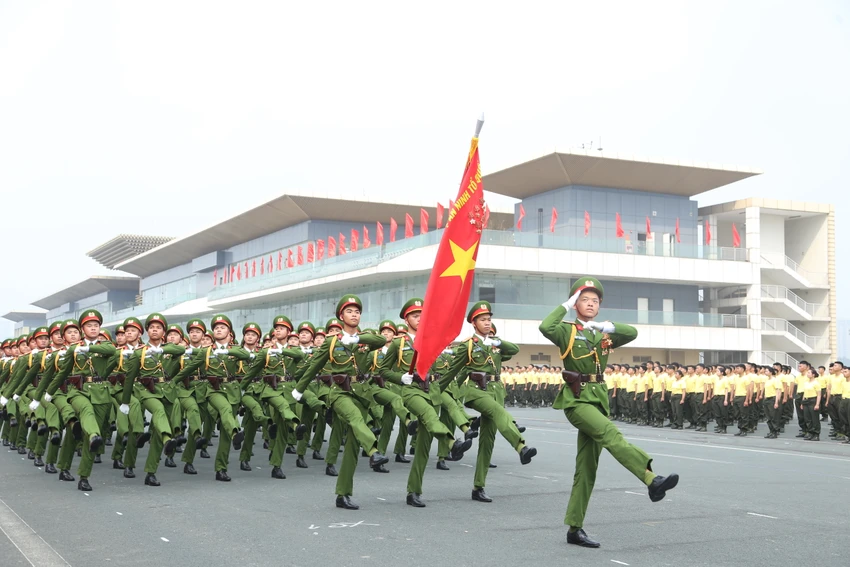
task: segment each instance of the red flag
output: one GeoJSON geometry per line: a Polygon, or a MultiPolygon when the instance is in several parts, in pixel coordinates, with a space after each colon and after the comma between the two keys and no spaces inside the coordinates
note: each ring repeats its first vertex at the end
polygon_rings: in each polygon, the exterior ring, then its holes
{"type": "Polygon", "coordinates": [[[355,229],[352,229],[351,231],[350,250],[353,252],[357,251],[358,249],[359,232],[355,229]]]}
{"type": "Polygon", "coordinates": [[[443,221],[444,209],[443,205],[437,202],[436,215],[436,227],[438,230],[442,228],[443,221]]]}
{"type": "Polygon", "coordinates": [[[376,245],[382,246],[384,242],[384,231],[382,223],[378,222],[376,224],[376,245]]]}
{"type": "Polygon", "coordinates": [[[316,259],[317,261],[321,261],[324,257],[325,247],[325,241],[323,240],[317,240],[317,252],[316,259]]]}
{"type": "Polygon", "coordinates": [[[218,277],[217,276],[217,270],[218,269],[214,270],[214,281],[213,286],[214,288],[217,284],[218,277]]]}
{"type": "Polygon", "coordinates": [[[364,225],[363,228],[363,245],[364,249],[368,248],[371,246],[371,242],[369,238],[368,228],[364,225]]]}
{"type": "Polygon", "coordinates": [[[339,246],[338,251],[339,255],[344,255],[347,251],[345,247],[345,236],[341,233],[340,232],[338,236],[339,238],[339,246]]]}
{"type": "Polygon", "coordinates": [[[558,217],[558,215],[557,211],[555,207],[552,208],[552,213],[550,223],[550,232],[554,233],[555,232],[555,228],[558,217]]]}
{"type": "Polygon", "coordinates": [[[390,227],[390,242],[395,242],[396,230],[397,232],[398,225],[394,218],[391,218],[390,227]]]}
{"type": "Polygon", "coordinates": [[[283,259],[282,251],[279,251],[277,265],[277,269],[280,270],[282,269],[282,265],[283,259]]]}
{"type": "Polygon", "coordinates": [[[651,224],[649,216],[646,216],[646,231],[647,235],[651,234],[652,230],[651,229],[651,224]]]}
{"type": "Polygon", "coordinates": [[[710,245],[712,236],[711,233],[711,229],[710,224],[708,220],[704,221],[705,232],[706,244],[710,245]]]}
{"type": "Polygon", "coordinates": [[[405,215],[405,238],[410,238],[414,236],[413,229],[413,219],[407,212],[405,215]]]}
{"type": "Polygon", "coordinates": [[[447,227],[442,236],[427,287],[420,325],[415,344],[417,360],[416,368],[421,376],[425,376],[441,351],[457,337],[462,328],[471,289],[483,223],[484,194],[480,167],[477,138],[473,138],[469,155],[457,198],[462,205],[450,211],[447,227]]]}
{"type": "Polygon", "coordinates": [[[291,249],[288,249],[288,251],[286,263],[286,267],[289,268],[293,268],[294,264],[293,253],[291,249]]]}
{"type": "Polygon", "coordinates": [[[588,237],[591,227],[591,217],[588,211],[584,211],[584,235],[588,237]]]}
{"type": "Polygon", "coordinates": [[[454,204],[454,201],[450,199],[449,202],[449,219],[453,217],[452,210],[453,212],[455,208],[454,204]]]}
{"type": "Polygon", "coordinates": [[[237,266],[236,275],[236,279],[240,281],[241,281],[241,264],[240,264],[238,265],[237,266]]]}
{"type": "Polygon", "coordinates": [[[516,224],[517,230],[521,232],[522,230],[522,222],[525,216],[525,212],[524,208],[522,204],[520,204],[519,207],[519,213],[518,220],[516,224]]]}
{"type": "Polygon", "coordinates": [[[311,241],[307,245],[307,262],[310,263],[314,262],[315,258],[315,254],[314,245],[311,241]]]}
{"type": "Polygon", "coordinates": [[[426,234],[428,231],[429,214],[424,208],[420,208],[420,234],[426,234]]]}
{"type": "Polygon", "coordinates": [[[483,228],[485,229],[487,228],[489,223],[490,213],[489,207],[486,203],[484,207],[483,228]]]}
{"type": "Polygon", "coordinates": [[[303,265],[304,263],[304,259],[303,248],[300,244],[297,248],[297,265],[303,265]]]}
{"type": "Polygon", "coordinates": [[[332,237],[328,237],[328,258],[336,256],[336,240],[332,237]]]}
{"type": "Polygon", "coordinates": [[[675,231],[676,239],[677,243],[681,243],[680,230],[680,225],[679,218],[676,219],[675,231]]]}
{"type": "Polygon", "coordinates": [[[263,257],[261,258],[260,269],[260,273],[262,276],[265,272],[265,258],[263,257]]]}
{"type": "Polygon", "coordinates": [[[256,277],[257,268],[257,264],[255,258],[252,262],[252,276],[250,277],[256,277]]]}
{"type": "Polygon", "coordinates": [[[274,271],[273,258],[271,254],[270,254],[269,258],[268,267],[268,272],[271,273],[274,271]]]}
{"type": "Polygon", "coordinates": [[[619,238],[623,238],[625,234],[622,225],[620,213],[616,213],[616,237],[619,238]]]}
{"type": "Polygon", "coordinates": [[[741,246],[741,239],[737,227],[734,222],[732,225],[732,235],[733,247],[737,248],[741,246]]]}

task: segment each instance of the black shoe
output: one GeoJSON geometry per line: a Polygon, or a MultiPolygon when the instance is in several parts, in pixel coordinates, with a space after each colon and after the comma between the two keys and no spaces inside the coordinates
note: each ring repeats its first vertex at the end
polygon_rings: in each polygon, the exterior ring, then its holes
{"type": "Polygon", "coordinates": [[[183,469],[184,474],[194,475],[198,474],[192,463],[187,463],[185,464],[184,465],[184,471],[183,469]]]}
{"type": "Polygon", "coordinates": [[[807,441],[809,440],[814,436],[811,434],[806,434],[803,438],[803,440],[807,441]]]}
{"type": "Polygon", "coordinates": [[[59,480],[62,481],[72,482],[76,479],[71,475],[69,471],[65,470],[61,470],[59,474],[59,480]]]}
{"type": "Polygon", "coordinates": [[[524,426],[518,426],[517,428],[519,432],[520,433],[524,433],[526,431],[526,427],[524,426]]]}
{"type": "Polygon", "coordinates": [[[105,440],[104,445],[108,447],[113,446],[113,443],[111,437],[107,437],[105,440]]]}
{"type": "Polygon", "coordinates": [[[412,507],[422,508],[426,507],[425,503],[421,501],[421,495],[414,493],[408,493],[406,500],[407,505],[414,506],[412,507]]]}
{"type": "Polygon", "coordinates": [[[375,467],[371,467],[374,472],[383,473],[388,473],[391,471],[384,466],[386,465],[379,465],[375,467]]]}
{"type": "Polygon", "coordinates": [[[338,473],[334,465],[329,463],[326,467],[326,472],[324,473],[328,476],[337,477],[338,473]]]}
{"type": "Polygon", "coordinates": [[[232,445],[235,450],[240,450],[244,439],[244,431],[240,430],[234,434],[232,441],[232,445]]]}
{"type": "Polygon", "coordinates": [[[336,501],[336,507],[345,509],[350,510],[358,510],[359,506],[352,501],[350,496],[337,496],[336,501]]]}
{"type": "Polygon", "coordinates": [[[88,492],[92,491],[92,488],[88,481],[88,479],[84,477],[81,477],[78,483],[78,490],[85,491],[83,492],[88,492]]]}
{"type": "Polygon", "coordinates": [[[264,440],[263,445],[263,449],[268,450],[270,449],[269,442],[266,440],[264,440]]]}
{"type": "Polygon", "coordinates": [[[165,444],[163,449],[163,453],[167,455],[173,455],[179,445],[179,441],[175,438],[170,438],[165,444]]]}
{"type": "Polygon", "coordinates": [[[33,451],[32,450],[28,450],[27,452],[27,456],[28,460],[33,460],[35,459],[35,455],[33,451]]]}
{"type": "Polygon", "coordinates": [[[231,477],[228,476],[227,471],[216,471],[215,477],[216,481],[229,482],[231,481],[231,477]]]}
{"type": "Polygon", "coordinates": [[[303,440],[305,435],[309,432],[309,427],[305,424],[299,424],[295,430],[296,440],[299,441],[303,440]]]}
{"type": "MultiPolygon", "coordinates": [[[[270,423],[267,428],[268,436],[269,440],[273,440],[277,438],[278,427],[277,423],[270,423]]],[[[267,448],[269,447],[264,447],[267,448]]]]}
{"type": "Polygon", "coordinates": [[[489,496],[487,496],[483,488],[477,488],[472,491],[472,499],[481,502],[488,503],[493,501],[489,496]]]}
{"type": "Polygon", "coordinates": [[[745,437],[747,436],[747,434],[746,430],[742,430],[739,430],[739,432],[735,433],[734,436],[745,437]]]}
{"type": "Polygon", "coordinates": [[[445,460],[441,459],[437,461],[436,465],[436,469],[446,471],[450,470],[450,469],[446,464],[445,460]]]}
{"type": "Polygon", "coordinates": [[[599,548],[601,544],[593,540],[588,537],[584,530],[580,528],[580,529],[573,531],[568,531],[567,538],[567,543],[590,548],[599,548]]]}
{"type": "Polygon", "coordinates": [[[96,435],[90,439],[90,453],[96,453],[99,448],[103,445],[103,439],[100,435],[96,435]]]}
{"type": "Polygon", "coordinates": [[[144,484],[150,486],[160,486],[160,482],[158,481],[153,473],[148,473],[145,478],[144,484]]]}
{"type": "Polygon", "coordinates": [[[219,437],[219,433],[218,435],[217,431],[213,430],[212,434],[211,432],[211,437],[213,438],[217,438],[219,437]]]}
{"type": "Polygon", "coordinates": [[[373,427],[372,426],[371,431],[376,438],[380,435],[381,431],[381,428],[379,427],[373,427]]]}
{"type": "Polygon", "coordinates": [[[25,446],[20,446],[22,447],[18,447],[17,450],[18,454],[24,455],[28,452],[25,446]]]}
{"type": "Polygon", "coordinates": [[[51,474],[55,474],[58,472],[53,463],[48,463],[45,467],[45,473],[51,474]]]}
{"type": "Polygon", "coordinates": [[[166,457],[164,464],[164,466],[168,467],[169,468],[176,468],[177,466],[172,457],[166,457]]]}
{"type": "Polygon", "coordinates": [[[478,437],[479,433],[479,431],[478,430],[474,430],[470,428],[464,434],[464,439],[467,440],[471,440],[478,437]]]}
{"type": "Polygon", "coordinates": [[[489,468],[497,468],[497,465],[496,465],[492,463],[490,463],[489,466],[489,468]]]}
{"type": "Polygon", "coordinates": [[[534,456],[536,456],[537,452],[536,448],[532,447],[526,447],[521,450],[520,455],[520,460],[522,465],[529,464],[534,456]]]}
{"type": "Polygon", "coordinates": [[[464,441],[456,440],[453,445],[451,449],[451,453],[453,461],[459,461],[463,456],[466,451],[470,449],[472,445],[472,441],[468,440],[464,441]]]}
{"type": "Polygon", "coordinates": [[[48,428],[45,424],[40,424],[37,430],[37,435],[40,436],[46,435],[48,428]]]}
{"type": "Polygon", "coordinates": [[[146,443],[150,440],[151,434],[149,431],[144,431],[141,435],[137,436],[136,445],[139,449],[143,448],[146,443]]]}
{"type": "Polygon", "coordinates": [[[132,467],[126,467],[123,474],[124,478],[131,479],[136,477],[136,476],[132,467]]]}
{"type": "Polygon", "coordinates": [[[474,418],[470,424],[470,429],[478,431],[480,427],[481,418],[482,417],[478,416],[474,418]]]}
{"type": "Polygon", "coordinates": [[[286,479],[286,476],[282,471],[280,467],[276,466],[272,468],[271,474],[271,478],[278,479],[286,479]]]}
{"type": "Polygon", "coordinates": [[[4,439],[2,443],[3,446],[5,447],[9,447],[10,445],[9,441],[6,439],[4,439]]]}
{"type": "Polygon", "coordinates": [[[661,500],[665,497],[667,491],[676,487],[680,478],[674,473],[666,477],[656,476],[648,488],[649,496],[652,502],[657,502],[661,500]]]}
{"type": "Polygon", "coordinates": [[[813,435],[807,440],[814,441],[820,441],[820,436],[818,435],[813,435]]]}
{"type": "Polygon", "coordinates": [[[201,449],[200,453],[200,457],[203,458],[209,459],[210,458],[210,454],[208,453],[206,449],[201,449]]]}
{"type": "MultiPolygon", "coordinates": [[[[415,435],[418,429],[418,420],[413,420],[408,423],[407,428],[408,435],[412,436],[415,435]]],[[[408,501],[410,498],[410,496],[408,496],[408,501]]]]}
{"type": "Polygon", "coordinates": [[[319,453],[321,452],[317,451],[314,450],[312,454],[312,459],[314,460],[318,460],[323,461],[324,459],[324,457],[319,453]]]}
{"type": "Polygon", "coordinates": [[[309,467],[308,466],[304,458],[304,456],[299,455],[297,459],[296,460],[296,467],[305,469],[309,467]]]}
{"type": "Polygon", "coordinates": [[[379,466],[388,463],[389,459],[379,452],[374,452],[369,459],[369,466],[374,469],[379,466]]]}
{"type": "Polygon", "coordinates": [[[696,425],[692,424],[684,428],[688,430],[697,429],[696,425]]]}
{"type": "Polygon", "coordinates": [[[764,437],[767,439],[772,439],[777,438],[777,435],[774,433],[770,433],[764,437]]]}
{"type": "Polygon", "coordinates": [[[287,446],[285,450],[285,454],[297,454],[297,453],[296,449],[293,446],[289,445],[291,446],[287,446]]]}
{"type": "Polygon", "coordinates": [[[799,438],[803,438],[807,436],[807,433],[803,431],[801,431],[794,437],[799,438]]]}
{"type": "Polygon", "coordinates": [[[411,446],[408,452],[408,454],[413,455],[415,455],[415,447],[411,446]]]}
{"type": "Polygon", "coordinates": [[[102,458],[100,454],[99,454],[97,455],[96,455],[93,461],[94,464],[102,464],[102,458]]]}
{"type": "Polygon", "coordinates": [[[36,456],[33,463],[35,467],[40,467],[44,466],[44,462],[41,456],[36,456]]]}
{"type": "Polygon", "coordinates": [[[196,448],[196,450],[199,449],[203,450],[204,449],[208,446],[208,442],[204,437],[200,437],[200,436],[195,438],[196,448]]]}
{"type": "Polygon", "coordinates": [[[405,455],[400,454],[396,454],[395,457],[395,462],[398,463],[404,463],[406,464],[411,462],[410,458],[409,460],[405,455]]]}
{"type": "Polygon", "coordinates": [[[240,470],[243,471],[248,472],[252,471],[252,467],[251,467],[249,462],[242,461],[241,463],[240,461],[240,470]]]}

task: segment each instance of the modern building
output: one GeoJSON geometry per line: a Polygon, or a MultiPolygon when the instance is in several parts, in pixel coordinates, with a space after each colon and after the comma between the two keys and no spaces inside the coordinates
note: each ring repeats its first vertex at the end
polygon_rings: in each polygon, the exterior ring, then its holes
{"type": "MultiPolygon", "coordinates": [[[[792,365],[803,358],[820,365],[838,351],[835,319],[834,214],[829,205],[753,199],[700,208],[695,196],[758,175],[757,171],[571,153],[554,153],[484,176],[485,191],[516,199],[513,209],[492,208],[479,251],[471,301],[489,300],[500,335],[522,345],[516,363],[558,363],[558,351],[537,331],[540,320],[567,298],[572,283],[583,274],[597,275],[606,287],[602,318],[635,324],[639,330],[638,340],[612,354],[611,361],[632,363],[649,360],[695,362],[781,361],[792,365]]],[[[290,192],[271,201],[197,232],[136,252],[119,237],[88,254],[105,265],[133,276],[80,284],[34,303],[49,310],[47,320],[76,316],[87,307],[98,307],[111,327],[127,318],[161,311],[171,322],[184,323],[191,317],[227,313],[238,326],[252,320],[266,330],[276,313],[324,325],[342,294],[357,293],[364,302],[363,327],[375,326],[383,319],[395,319],[406,298],[424,295],[439,240],[437,199],[383,202],[290,192]],[[393,221],[399,225],[394,239],[391,234],[393,221]]],[[[449,191],[440,200],[448,206],[449,191]]]]}
{"type": "Polygon", "coordinates": [[[38,327],[46,325],[46,310],[32,307],[23,310],[8,312],[1,317],[14,323],[14,332],[13,336],[17,337],[31,332],[38,327]]]}

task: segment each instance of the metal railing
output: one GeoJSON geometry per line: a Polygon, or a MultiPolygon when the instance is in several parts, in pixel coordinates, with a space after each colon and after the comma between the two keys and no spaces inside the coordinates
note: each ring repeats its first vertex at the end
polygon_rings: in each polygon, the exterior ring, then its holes
{"type": "Polygon", "coordinates": [[[786,287],[773,285],[761,285],[761,294],[762,298],[778,299],[787,301],[795,305],[801,310],[813,317],[821,317],[825,316],[826,308],[826,304],[821,304],[809,303],[786,287]]]}
{"type": "Polygon", "coordinates": [[[808,335],[800,329],[786,320],[775,318],[762,318],[762,331],[777,332],[788,334],[814,351],[820,352],[825,350],[827,338],[823,337],[816,337],[808,335]]]}
{"type": "Polygon", "coordinates": [[[798,362],[795,358],[784,352],[774,351],[762,351],[762,365],[772,365],[776,363],[788,366],[795,370],[797,370],[798,362]]]}
{"type": "Polygon", "coordinates": [[[825,272],[816,272],[810,271],[802,267],[795,261],[785,255],[777,253],[762,253],[760,258],[773,267],[781,269],[785,268],[795,273],[813,285],[826,285],[828,282],[828,274],[825,272]]]}

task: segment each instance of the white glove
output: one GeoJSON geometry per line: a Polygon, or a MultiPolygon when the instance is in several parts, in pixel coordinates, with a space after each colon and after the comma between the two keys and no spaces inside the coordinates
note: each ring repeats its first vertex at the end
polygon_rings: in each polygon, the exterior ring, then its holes
{"type": "Polygon", "coordinates": [[[213,351],[213,354],[218,355],[225,355],[229,354],[229,349],[223,348],[218,348],[213,351]]]}
{"type": "Polygon", "coordinates": [[[497,347],[501,345],[501,340],[497,338],[492,338],[488,337],[484,340],[484,344],[488,346],[493,346],[497,347]]]}
{"type": "Polygon", "coordinates": [[[192,355],[193,353],[193,347],[188,347],[185,351],[184,355],[192,355]]]}
{"type": "Polygon", "coordinates": [[[47,402],[51,402],[53,398],[52,397],[49,393],[45,393],[43,397],[44,401],[47,402]]]}
{"type": "Polygon", "coordinates": [[[16,402],[20,400],[20,396],[16,394],[13,395],[13,400],[16,402]]]}
{"type": "Polygon", "coordinates": [[[31,353],[33,354],[37,354],[39,351],[39,349],[37,348],[33,348],[35,349],[32,349],[31,353]]]}
{"type": "Polygon", "coordinates": [[[585,328],[606,333],[614,332],[615,328],[613,324],[609,321],[599,322],[594,321],[590,321],[585,324],[585,328]]]}
{"type": "Polygon", "coordinates": [[[574,308],[581,293],[581,291],[578,291],[564,303],[562,304],[568,311],[574,308]]]}
{"type": "Polygon", "coordinates": [[[3,396],[0,396],[0,406],[5,407],[7,404],[9,400],[3,396]]]}
{"type": "Polygon", "coordinates": [[[293,389],[292,393],[292,397],[297,401],[298,401],[302,400],[303,394],[295,389],[293,389]]]}
{"type": "Polygon", "coordinates": [[[163,349],[160,347],[149,347],[148,349],[148,353],[159,354],[163,353],[163,349]]]}
{"type": "Polygon", "coordinates": [[[89,352],[89,346],[85,345],[81,345],[76,347],[75,352],[78,353],[85,353],[89,352]]]}
{"type": "Polygon", "coordinates": [[[352,335],[350,336],[343,336],[343,337],[340,341],[343,345],[358,344],[359,342],[359,336],[357,335],[352,335]]]}
{"type": "Polygon", "coordinates": [[[408,373],[406,373],[402,375],[401,380],[403,384],[408,385],[412,384],[413,380],[413,375],[408,373]]]}
{"type": "Polygon", "coordinates": [[[268,353],[273,355],[277,355],[282,353],[282,349],[278,348],[272,348],[268,350],[268,353]]]}
{"type": "Polygon", "coordinates": [[[40,403],[39,402],[34,400],[30,403],[29,408],[33,412],[37,410],[40,405],[40,403]]]}
{"type": "Polygon", "coordinates": [[[134,351],[132,348],[126,348],[128,349],[124,349],[122,353],[122,356],[127,357],[133,356],[132,355],[134,351]]]}
{"type": "Polygon", "coordinates": [[[125,404],[121,404],[119,407],[119,411],[124,415],[128,415],[130,410],[129,405],[125,404]]]}

